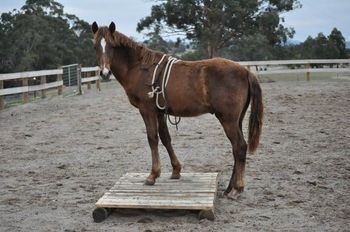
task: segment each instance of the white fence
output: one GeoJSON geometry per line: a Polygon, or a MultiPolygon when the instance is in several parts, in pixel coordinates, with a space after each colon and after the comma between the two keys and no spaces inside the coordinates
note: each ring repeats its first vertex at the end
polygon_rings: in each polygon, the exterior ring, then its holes
{"type": "Polygon", "coordinates": [[[306,80],[310,81],[310,73],[350,73],[350,59],[335,59],[331,60],[323,59],[315,59],[311,60],[287,60],[265,61],[256,61],[238,62],[242,65],[245,66],[250,70],[255,73],[259,75],[280,74],[297,74],[304,73],[306,77],[306,80]],[[275,68],[278,67],[278,69],[275,68]]]}
{"type": "MultiPolygon", "coordinates": [[[[46,90],[54,88],[57,88],[58,92],[58,95],[61,95],[63,90],[63,82],[62,78],[63,70],[61,69],[56,69],[52,70],[47,70],[24,72],[16,73],[0,74],[0,110],[5,107],[5,103],[4,96],[18,94],[22,94],[22,98],[24,103],[29,102],[29,93],[41,91],[41,96],[43,99],[46,95],[46,90]],[[21,81],[21,86],[17,87],[4,88],[4,82],[9,80],[16,81],[21,81]],[[34,85],[30,85],[30,81],[35,83],[34,85]],[[50,80],[48,83],[48,77],[50,80]],[[52,79],[56,79],[53,82],[52,79]],[[40,83],[38,85],[39,79],[40,83]]],[[[89,90],[91,87],[91,82],[95,82],[97,87],[100,91],[99,67],[87,67],[85,68],[81,68],[78,84],[79,93],[82,94],[81,88],[81,84],[87,83],[89,90]]]]}

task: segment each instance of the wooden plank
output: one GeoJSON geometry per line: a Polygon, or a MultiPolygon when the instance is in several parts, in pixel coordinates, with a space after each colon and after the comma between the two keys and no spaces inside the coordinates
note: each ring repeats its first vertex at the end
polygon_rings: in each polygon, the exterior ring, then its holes
{"type": "Polygon", "coordinates": [[[60,81],[52,82],[39,85],[29,86],[28,87],[28,91],[30,92],[37,91],[45,89],[55,88],[63,85],[63,81],[62,80],[60,81]]]}
{"type": "MultiPolygon", "coordinates": [[[[148,196],[146,197],[153,196],[178,196],[189,197],[193,196],[202,197],[207,197],[212,195],[212,191],[205,192],[201,192],[191,191],[192,192],[177,190],[179,191],[165,191],[159,192],[161,191],[145,192],[143,191],[133,192],[132,196],[148,196]]],[[[114,190],[109,190],[109,191],[104,194],[107,195],[111,195],[120,197],[125,196],[130,196],[130,192],[114,190]]]]}
{"type": "Polygon", "coordinates": [[[160,206],[172,208],[177,206],[178,205],[186,205],[186,207],[195,208],[199,210],[205,208],[209,207],[214,204],[213,203],[214,198],[206,198],[202,199],[196,198],[181,199],[169,198],[160,197],[156,198],[147,198],[143,197],[135,198],[128,197],[130,198],[113,198],[109,196],[108,198],[104,198],[100,199],[99,203],[100,205],[105,204],[118,204],[119,206],[123,206],[142,205],[143,207],[148,206],[160,206]],[[205,206],[201,207],[202,203],[205,206]]]}
{"type": "Polygon", "coordinates": [[[112,208],[142,208],[165,209],[181,209],[204,210],[212,210],[213,212],[217,188],[217,179],[218,173],[185,173],[181,174],[181,178],[176,180],[169,178],[172,173],[163,173],[154,186],[145,185],[144,182],[148,175],[148,173],[127,173],[120,178],[113,187],[100,198],[96,204],[97,207],[112,208]]]}
{"type": "Polygon", "coordinates": [[[0,89],[0,96],[15,94],[26,92],[28,92],[28,86],[23,86],[21,87],[16,87],[12,88],[0,89]]]}
{"type": "MultiPolygon", "coordinates": [[[[188,178],[197,177],[196,181],[198,178],[209,177],[216,177],[217,175],[217,173],[202,173],[204,174],[198,173],[181,173],[181,178],[188,178]]],[[[132,177],[148,178],[149,173],[128,173],[124,175],[120,178],[132,177]]],[[[162,173],[160,177],[160,179],[163,179],[171,181],[178,181],[176,180],[167,178],[171,176],[171,173],[162,173]]]]}
{"type": "Polygon", "coordinates": [[[81,65],[78,65],[77,72],[78,72],[77,74],[77,78],[78,94],[81,95],[82,95],[83,91],[82,93],[82,82],[81,69],[81,65]]]}
{"type": "Polygon", "coordinates": [[[350,74],[350,68],[312,68],[314,69],[309,69],[309,72],[314,73],[347,73],[349,72],[350,74]]]}
{"type": "MultiPolygon", "coordinates": [[[[158,187],[154,188],[160,191],[165,189],[170,192],[170,191],[177,190],[180,188],[185,192],[185,191],[190,192],[193,190],[196,192],[202,192],[211,189],[215,187],[215,184],[203,186],[204,185],[193,185],[192,187],[187,185],[182,185],[174,183],[176,186],[166,185],[160,183],[156,183],[158,184],[158,187]]],[[[121,185],[119,184],[112,188],[112,190],[127,190],[132,191],[140,189],[145,190],[145,192],[150,191],[152,192],[152,190],[143,187],[144,184],[132,185],[131,184],[125,185],[121,185]]]]}
{"type": "Polygon", "coordinates": [[[100,199],[96,204],[97,207],[112,208],[151,208],[156,209],[154,208],[161,209],[184,209],[203,210],[212,209],[213,207],[213,203],[214,199],[210,200],[212,201],[207,201],[203,202],[190,200],[174,201],[170,201],[169,199],[163,200],[144,200],[126,201],[115,199],[100,199]]]}
{"type": "Polygon", "coordinates": [[[63,70],[61,69],[55,69],[53,70],[48,70],[34,71],[24,72],[14,73],[0,74],[0,80],[6,80],[21,79],[35,77],[43,76],[54,75],[63,74],[63,70]]]}
{"type": "MultiPolygon", "coordinates": [[[[215,187],[215,183],[214,182],[210,184],[205,185],[201,184],[190,184],[192,183],[184,184],[180,184],[175,182],[172,184],[167,184],[161,183],[158,181],[157,185],[157,189],[163,190],[163,189],[167,190],[171,190],[179,188],[188,189],[196,188],[197,191],[201,190],[206,191],[204,190],[209,190],[214,187],[215,187]]],[[[152,188],[143,187],[146,185],[143,183],[139,184],[119,184],[112,188],[114,190],[118,189],[131,190],[143,189],[144,190],[150,189],[152,188]]]]}
{"type": "MultiPolygon", "coordinates": [[[[41,76],[41,80],[40,84],[42,85],[46,84],[46,76],[41,76]]],[[[42,89],[41,92],[41,98],[45,98],[46,96],[45,89],[42,89]]]]}
{"type": "Polygon", "coordinates": [[[84,83],[98,80],[99,78],[99,76],[95,76],[91,77],[88,77],[82,78],[82,83],[84,83]]]}
{"type": "Polygon", "coordinates": [[[310,64],[307,64],[307,68],[309,69],[306,73],[306,80],[309,81],[310,81],[310,68],[311,68],[310,64]]]}
{"type": "Polygon", "coordinates": [[[312,69],[307,68],[305,69],[284,69],[276,70],[258,71],[251,71],[260,75],[277,74],[289,74],[308,73],[347,73],[349,72],[350,74],[350,68],[318,68],[312,69]]]}
{"type": "MultiPolygon", "coordinates": [[[[179,190],[179,188],[175,189],[162,189],[162,193],[166,194],[169,193],[175,193],[173,194],[181,193],[185,193],[189,194],[194,193],[204,194],[208,193],[212,193],[214,191],[211,189],[206,189],[208,188],[202,189],[198,188],[194,189],[189,189],[179,190]]],[[[141,191],[138,187],[137,189],[110,189],[109,192],[124,193],[136,194],[140,193],[155,194],[159,193],[159,189],[141,189],[141,191]]]]}
{"type": "MultiPolygon", "coordinates": [[[[190,178],[188,177],[181,176],[182,181],[181,182],[181,183],[192,182],[190,183],[199,182],[207,182],[208,180],[212,180],[212,177],[205,177],[203,178],[194,176],[190,178]]],[[[147,178],[147,176],[143,177],[128,177],[124,178],[123,176],[120,180],[121,181],[130,181],[134,183],[144,182],[145,178],[147,178]]],[[[170,177],[165,177],[167,178],[160,178],[162,181],[162,183],[173,183],[179,181],[176,179],[170,179],[170,177]]]]}
{"type": "Polygon", "coordinates": [[[310,64],[344,64],[349,63],[349,59],[308,59],[304,60],[280,60],[260,61],[247,61],[237,62],[240,64],[246,66],[259,66],[278,65],[290,65],[297,64],[295,65],[310,64]]]}
{"type": "MultiPolygon", "coordinates": [[[[0,110],[4,109],[5,107],[5,103],[3,98],[1,94],[0,97],[0,110]]],[[[3,82],[4,81],[0,80],[0,92],[3,88],[3,82]]]]}
{"type": "Polygon", "coordinates": [[[83,67],[81,68],[81,72],[88,72],[99,71],[99,67],[97,66],[93,67],[83,67]]]}
{"type": "Polygon", "coordinates": [[[100,79],[97,79],[96,82],[96,87],[100,92],[101,90],[101,88],[100,85],[101,87],[100,83],[100,79]]]}
{"type": "Polygon", "coordinates": [[[64,74],[58,74],[57,77],[57,82],[60,82],[61,84],[57,86],[58,94],[59,95],[61,95],[63,91],[63,84],[62,75],[64,74]]]}
{"type": "MultiPolygon", "coordinates": [[[[23,95],[22,98],[23,96],[23,101],[24,103],[28,103],[29,101],[29,93],[30,92],[26,91],[22,93],[24,94],[23,95]]],[[[29,79],[26,78],[22,79],[22,86],[28,89],[28,80],[29,79]]]]}
{"type": "MultiPolygon", "coordinates": [[[[178,186],[182,186],[182,185],[186,186],[193,185],[193,186],[198,185],[204,187],[215,185],[215,181],[213,180],[206,180],[208,181],[196,182],[186,181],[182,182],[178,181],[168,182],[164,182],[158,181],[158,187],[161,188],[162,186],[169,187],[167,186],[172,186],[176,184],[178,186]]],[[[142,180],[135,181],[131,181],[125,180],[129,182],[120,182],[115,184],[121,187],[124,186],[145,186],[142,188],[150,188],[150,186],[144,185],[145,180],[141,181],[142,180]]]]}
{"type": "Polygon", "coordinates": [[[16,87],[12,88],[0,89],[0,96],[15,94],[27,92],[40,91],[40,90],[45,89],[55,88],[63,85],[63,81],[62,80],[60,81],[48,83],[41,85],[28,86],[16,87]]]}
{"type": "Polygon", "coordinates": [[[105,194],[103,198],[101,198],[105,201],[110,201],[110,200],[128,203],[133,202],[140,201],[144,201],[148,203],[146,204],[152,204],[149,202],[154,201],[160,201],[179,202],[187,201],[192,202],[207,202],[209,203],[214,200],[212,196],[198,196],[194,195],[186,196],[184,194],[180,195],[153,195],[155,196],[149,195],[151,196],[143,195],[116,195],[112,193],[110,194],[105,194]]]}
{"type": "Polygon", "coordinates": [[[156,201],[155,203],[151,205],[144,205],[140,203],[130,204],[126,205],[118,204],[118,202],[105,202],[100,204],[96,202],[96,207],[107,208],[134,208],[141,209],[139,208],[156,209],[177,209],[196,210],[209,210],[213,209],[213,205],[211,204],[198,204],[196,205],[185,202],[181,204],[179,203],[175,205],[167,205],[161,202],[158,205],[156,201]]]}

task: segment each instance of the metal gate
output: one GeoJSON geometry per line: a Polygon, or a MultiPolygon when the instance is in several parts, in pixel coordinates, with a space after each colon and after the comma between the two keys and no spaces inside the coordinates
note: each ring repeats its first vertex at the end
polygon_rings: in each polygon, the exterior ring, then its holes
{"type": "Polygon", "coordinates": [[[62,66],[63,72],[63,78],[62,76],[64,86],[68,87],[71,86],[76,86],[78,83],[78,71],[79,65],[77,64],[72,64],[70,65],[62,66]]]}
{"type": "Polygon", "coordinates": [[[72,90],[68,92],[70,92],[74,94],[81,94],[81,66],[78,64],[70,64],[72,65],[68,65],[62,66],[63,72],[62,81],[63,79],[63,84],[68,90],[72,90]]]}

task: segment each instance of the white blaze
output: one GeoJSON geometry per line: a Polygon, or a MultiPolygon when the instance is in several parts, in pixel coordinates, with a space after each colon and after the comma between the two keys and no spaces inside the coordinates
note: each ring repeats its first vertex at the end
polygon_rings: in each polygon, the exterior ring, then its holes
{"type": "MultiPolygon", "coordinates": [[[[106,42],[105,38],[102,38],[100,42],[100,46],[101,44],[103,54],[105,54],[105,50],[106,42]]],[[[104,63],[103,65],[103,67],[102,71],[103,75],[107,75],[109,71],[106,67],[104,63]]]]}
{"type": "Polygon", "coordinates": [[[102,52],[105,53],[105,50],[106,42],[105,38],[102,38],[100,42],[102,48],[102,52]]]}

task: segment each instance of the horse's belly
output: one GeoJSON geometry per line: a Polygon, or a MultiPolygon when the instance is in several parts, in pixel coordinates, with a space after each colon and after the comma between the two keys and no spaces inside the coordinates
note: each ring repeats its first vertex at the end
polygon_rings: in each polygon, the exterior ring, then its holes
{"type": "Polygon", "coordinates": [[[201,115],[207,113],[211,112],[210,107],[206,105],[198,103],[199,104],[187,104],[181,103],[183,104],[169,104],[168,113],[175,116],[186,117],[192,117],[201,115]]]}

